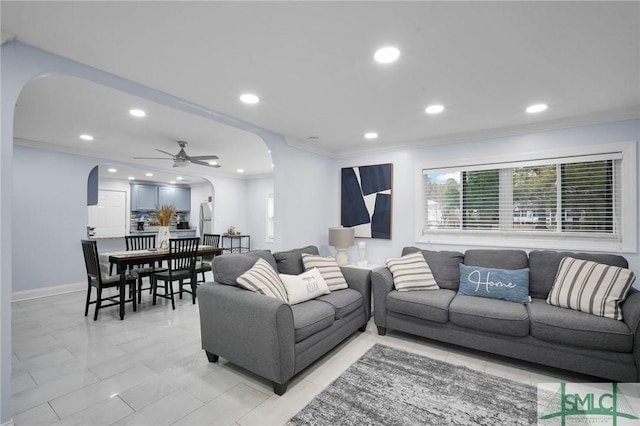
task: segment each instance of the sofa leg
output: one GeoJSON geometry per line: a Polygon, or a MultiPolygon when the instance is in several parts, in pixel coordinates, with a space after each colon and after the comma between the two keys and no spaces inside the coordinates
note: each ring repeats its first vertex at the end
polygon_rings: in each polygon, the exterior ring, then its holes
{"type": "Polygon", "coordinates": [[[367,327],[367,324],[366,323],[358,329],[358,331],[363,332],[365,332],[367,327]]]}
{"type": "Polygon", "coordinates": [[[275,382],[271,382],[273,383],[273,387],[274,393],[280,396],[284,394],[286,392],[288,384],[288,382],[282,383],[284,384],[279,384],[275,382]]]}
{"type": "Polygon", "coordinates": [[[377,326],[378,335],[383,336],[387,335],[386,334],[386,328],[384,327],[377,326]]]}
{"type": "Polygon", "coordinates": [[[209,362],[215,363],[218,362],[219,358],[219,356],[208,351],[205,351],[209,362]]]}

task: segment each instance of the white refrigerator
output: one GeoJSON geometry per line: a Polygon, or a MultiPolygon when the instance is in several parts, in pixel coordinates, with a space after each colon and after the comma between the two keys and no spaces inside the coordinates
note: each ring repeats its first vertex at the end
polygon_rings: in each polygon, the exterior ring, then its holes
{"type": "Polygon", "coordinates": [[[204,234],[212,234],[212,207],[210,202],[203,202],[200,204],[199,223],[199,229],[200,237],[202,238],[204,234]]]}

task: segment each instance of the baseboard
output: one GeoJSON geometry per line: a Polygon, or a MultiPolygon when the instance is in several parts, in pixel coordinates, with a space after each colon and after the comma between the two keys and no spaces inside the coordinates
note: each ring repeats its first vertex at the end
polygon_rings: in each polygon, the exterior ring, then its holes
{"type": "MultiPolygon", "coordinates": [[[[87,287],[87,282],[75,283],[56,286],[13,292],[12,295],[12,302],[16,302],[33,299],[81,291],[86,291],[87,287]]],[[[4,424],[0,426],[5,426],[4,424]]]]}

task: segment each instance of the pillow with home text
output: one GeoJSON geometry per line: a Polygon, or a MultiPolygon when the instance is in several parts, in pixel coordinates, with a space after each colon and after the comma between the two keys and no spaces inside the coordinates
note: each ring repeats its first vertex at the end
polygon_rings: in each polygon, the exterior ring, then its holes
{"type": "Polygon", "coordinates": [[[531,299],[529,295],[529,268],[511,270],[470,266],[464,264],[460,264],[460,283],[458,294],[464,295],[498,299],[525,304],[530,303],[531,299]]]}

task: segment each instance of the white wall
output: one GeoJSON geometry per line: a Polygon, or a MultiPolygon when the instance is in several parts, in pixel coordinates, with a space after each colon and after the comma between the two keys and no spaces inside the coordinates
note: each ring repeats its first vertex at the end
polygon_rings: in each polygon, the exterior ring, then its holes
{"type": "MultiPolygon", "coordinates": [[[[468,158],[471,165],[475,157],[509,156],[516,160],[522,153],[533,153],[540,150],[548,150],[640,140],[640,119],[636,119],[536,133],[494,139],[400,151],[357,156],[339,160],[334,172],[337,176],[339,168],[370,164],[393,163],[392,240],[367,239],[367,259],[373,263],[383,263],[386,257],[400,255],[403,247],[415,245],[424,249],[465,251],[469,247],[456,245],[420,244],[415,243],[415,215],[416,191],[420,183],[416,177],[421,169],[428,165],[438,164],[445,165],[449,159],[468,158]]],[[[640,271],[640,260],[638,252],[633,253],[620,253],[628,259],[631,268],[637,275],[640,271]]],[[[349,250],[350,260],[357,260],[357,249],[353,247],[349,250]]],[[[597,244],[583,248],[586,251],[598,251],[597,244]]],[[[339,198],[339,193],[335,193],[332,197],[339,198]]],[[[526,250],[531,248],[519,247],[526,250]]]]}
{"type": "Polygon", "coordinates": [[[87,215],[87,180],[91,169],[97,165],[96,159],[15,145],[14,150],[13,221],[13,292],[83,282],[86,278],[80,240],[86,237],[87,215]]]}
{"type": "Polygon", "coordinates": [[[247,180],[247,198],[248,218],[248,228],[251,232],[247,232],[251,237],[251,249],[267,249],[272,250],[274,243],[266,241],[267,194],[274,192],[273,177],[258,179],[251,179],[247,180]]]}

